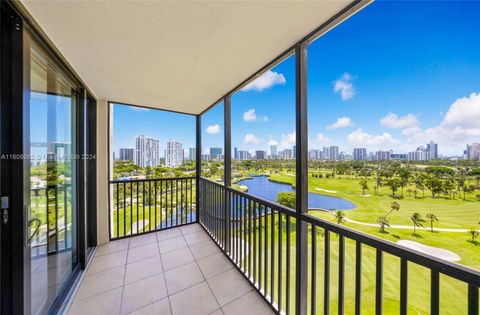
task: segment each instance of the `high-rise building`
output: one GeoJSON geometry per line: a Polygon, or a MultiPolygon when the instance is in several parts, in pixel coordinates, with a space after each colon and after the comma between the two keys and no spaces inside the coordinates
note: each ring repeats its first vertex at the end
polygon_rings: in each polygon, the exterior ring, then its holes
{"type": "Polygon", "coordinates": [[[222,148],[219,148],[213,147],[211,148],[210,149],[210,158],[213,159],[218,159],[221,154],[222,156],[222,148]]]}
{"type": "Polygon", "coordinates": [[[165,165],[168,167],[175,168],[182,164],[184,160],[184,151],[181,143],[175,141],[170,139],[167,143],[165,153],[165,165]]]}
{"type": "Polygon", "coordinates": [[[234,157],[232,158],[237,159],[238,159],[238,151],[237,147],[234,147],[234,157]]]}
{"type": "Polygon", "coordinates": [[[429,152],[429,156],[431,160],[437,160],[438,158],[438,144],[437,144],[432,141],[431,142],[427,144],[427,151],[429,152]]]}
{"type": "Polygon", "coordinates": [[[119,151],[119,159],[123,161],[130,160],[134,161],[134,148],[120,148],[119,151]]]}
{"type": "Polygon", "coordinates": [[[429,150],[423,146],[421,146],[417,148],[416,151],[410,152],[408,154],[408,158],[406,159],[413,161],[427,161],[431,160],[431,154],[429,150]]]}
{"type": "Polygon", "coordinates": [[[258,150],[256,151],[255,152],[255,157],[257,160],[261,160],[265,159],[266,155],[266,152],[262,150],[258,150]]]}
{"type": "Polygon", "coordinates": [[[293,150],[291,149],[283,149],[285,150],[281,151],[280,158],[285,159],[292,159],[293,157],[293,150]]]}
{"type": "Polygon", "coordinates": [[[309,159],[312,160],[316,160],[320,158],[319,150],[316,150],[312,149],[311,151],[310,149],[308,156],[309,154],[309,159]]]}
{"type": "Polygon", "coordinates": [[[375,152],[375,160],[390,160],[390,151],[382,151],[380,150],[375,152]]]}
{"type": "Polygon", "coordinates": [[[354,148],[353,151],[353,159],[356,160],[367,160],[367,149],[365,148],[354,148]]]}
{"type": "Polygon", "coordinates": [[[469,160],[480,160],[480,143],[473,143],[468,145],[467,144],[466,157],[469,160]]]}
{"type": "Polygon", "coordinates": [[[190,147],[189,150],[189,160],[193,161],[194,160],[196,159],[196,148],[194,147],[190,147]]]}
{"type": "Polygon", "coordinates": [[[339,158],[339,147],[337,146],[330,146],[329,151],[329,159],[332,160],[338,160],[339,158]]]}
{"type": "Polygon", "coordinates": [[[293,160],[294,159],[296,159],[296,145],[294,145],[292,151],[293,160]]]}
{"type": "Polygon", "coordinates": [[[270,154],[272,159],[276,158],[278,154],[278,150],[277,145],[271,145],[270,148],[270,154]]]}
{"type": "Polygon", "coordinates": [[[251,159],[251,156],[249,152],[247,151],[237,151],[238,155],[238,159],[241,160],[246,160],[251,159]]]}
{"type": "Polygon", "coordinates": [[[159,147],[159,140],[147,137],[142,135],[136,137],[135,142],[135,146],[134,163],[139,166],[144,167],[151,166],[149,167],[154,167],[160,164],[159,147]]]}

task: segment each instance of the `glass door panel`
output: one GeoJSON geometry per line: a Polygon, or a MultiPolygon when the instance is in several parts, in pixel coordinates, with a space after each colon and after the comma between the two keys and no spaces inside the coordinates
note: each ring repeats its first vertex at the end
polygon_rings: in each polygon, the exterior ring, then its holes
{"type": "Polygon", "coordinates": [[[43,314],[47,312],[64,286],[77,263],[76,250],[76,235],[75,170],[75,121],[74,116],[75,112],[76,94],[74,86],[44,50],[31,39],[29,43],[30,87],[30,179],[31,201],[29,217],[31,256],[31,314],[43,314]]]}

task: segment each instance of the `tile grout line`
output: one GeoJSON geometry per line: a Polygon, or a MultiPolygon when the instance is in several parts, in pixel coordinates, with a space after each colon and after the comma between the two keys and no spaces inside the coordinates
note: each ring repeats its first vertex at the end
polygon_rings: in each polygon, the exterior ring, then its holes
{"type": "MultiPolygon", "coordinates": [[[[173,315],[173,311],[170,300],[170,296],[168,290],[166,279],[165,270],[163,264],[162,257],[161,253],[160,255],[160,262],[162,266],[164,282],[165,289],[166,291],[166,298],[168,302],[170,311],[171,314],[173,315]]],[[[157,244],[159,252],[160,253],[160,245],[158,239],[158,234],[157,237],[157,244]]]]}
{"type": "Polygon", "coordinates": [[[129,240],[127,255],[125,262],[125,264],[124,269],[125,267],[123,283],[122,287],[122,291],[120,303],[120,307],[119,314],[123,313],[122,312],[123,301],[124,293],[125,284],[126,276],[127,271],[128,259],[130,248],[130,244],[131,240],[129,240]]]}

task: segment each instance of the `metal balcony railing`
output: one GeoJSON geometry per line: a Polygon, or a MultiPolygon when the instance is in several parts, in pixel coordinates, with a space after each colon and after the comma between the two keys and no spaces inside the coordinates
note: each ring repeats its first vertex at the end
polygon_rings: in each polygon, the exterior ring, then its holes
{"type": "Polygon", "coordinates": [[[197,214],[195,200],[196,196],[195,189],[196,182],[194,177],[182,177],[180,178],[144,179],[134,180],[116,180],[110,181],[110,209],[109,213],[110,231],[110,240],[131,236],[178,226],[196,222],[197,214]]]}
{"type": "Polygon", "coordinates": [[[399,314],[407,314],[408,308],[409,272],[409,265],[412,271],[418,272],[418,268],[423,268],[422,275],[414,273],[415,277],[421,276],[430,280],[430,314],[440,314],[440,288],[448,292],[452,280],[461,282],[465,287],[465,302],[468,314],[479,314],[479,305],[480,272],[405,248],[391,242],[332,223],[307,214],[298,214],[293,210],[203,178],[199,181],[199,218],[200,222],[222,250],[277,313],[294,314],[299,309],[297,303],[304,303],[308,314],[329,314],[335,310],[339,314],[350,313],[361,314],[363,302],[374,304],[374,314],[386,314],[383,309],[385,268],[384,256],[391,256],[398,260],[398,276],[388,278],[399,285],[399,295],[395,299],[399,302],[399,314]],[[366,296],[362,289],[362,278],[366,275],[374,279],[375,292],[373,296],[366,296]],[[299,285],[307,285],[307,297],[296,301],[296,293],[299,285]],[[346,312],[346,284],[353,284],[353,296],[348,296],[350,311],[346,312]],[[305,235],[296,235],[296,224],[304,224],[305,235]],[[374,265],[361,264],[367,254],[374,258],[374,265]],[[297,264],[305,264],[306,272],[297,274],[295,269],[297,264]],[[346,254],[350,261],[351,270],[346,270],[346,254]],[[332,297],[335,302],[335,309],[331,308],[332,297]],[[335,282],[330,278],[335,274],[335,282]],[[331,296],[331,292],[335,292],[337,296],[331,296]]]}

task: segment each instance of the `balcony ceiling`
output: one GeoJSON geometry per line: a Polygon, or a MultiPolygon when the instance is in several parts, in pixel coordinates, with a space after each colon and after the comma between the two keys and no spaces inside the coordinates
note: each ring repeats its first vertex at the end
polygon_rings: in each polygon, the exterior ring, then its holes
{"type": "Polygon", "coordinates": [[[97,98],[120,102],[197,114],[201,112],[225,94],[307,34],[348,5],[350,1],[337,0],[333,1],[266,1],[260,2],[248,1],[198,2],[162,1],[22,1],[26,8],[97,98]]]}

